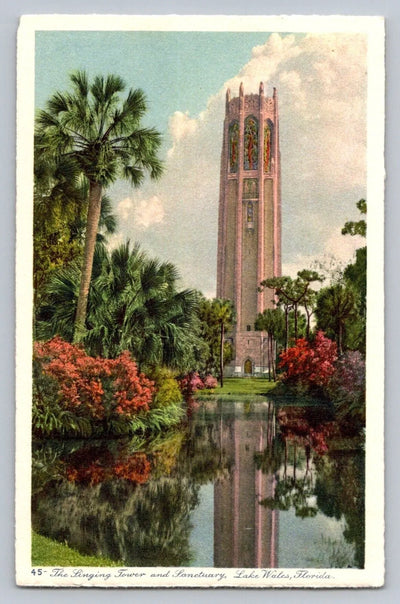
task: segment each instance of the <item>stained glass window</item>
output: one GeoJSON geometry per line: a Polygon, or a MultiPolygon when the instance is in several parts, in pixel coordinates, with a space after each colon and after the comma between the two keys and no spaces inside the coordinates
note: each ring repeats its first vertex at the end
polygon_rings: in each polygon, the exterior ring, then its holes
{"type": "Polygon", "coordinates": [[[272,144],[272,123],[267,119],[264,126],[264,146],[263,163],[265,172],[270,172],[271,168],[272,144]]]}
{"type": "Polygon", "coordinates": [[[253,229],[254,227],[254,209],[253,202],[249,201],[247,204],[247,228],[249,229],[253,229]]]}
{"type": "Polygon", "coordinates": [[[245,121],[244,136],[244,170],[253,170],[257,169],[258,165],[258,121],[252,116],[248,116],[245,121]]]}
{"type": "Polygon", "coordinates": [[[237,121],[235,121],[230,124],[229,129],[229,169],[231,173],[237,172],[238,168],[238,161],[239,139],[239,125],[237,121]]]}

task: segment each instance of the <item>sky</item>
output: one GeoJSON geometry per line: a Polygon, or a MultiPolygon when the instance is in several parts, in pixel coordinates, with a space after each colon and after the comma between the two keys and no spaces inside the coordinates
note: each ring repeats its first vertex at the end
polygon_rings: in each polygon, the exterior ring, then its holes
{"type": "Polygon", "coordinates": [[[277,88],[280,116],[280,139],[282,182],[282,273],[295,276],[297,271],[334,256],[341,264],[350,261],[356,248],[364,244],[360,238],[340,235],[345,221],[360,219],[355,203],[366,194],[366,135],[367,51],[364,34],[301,34],[265,32],[38,31],[35,42],[35,105],[44,109],[47,98],[57,90],[64,91],[69,88],[69,73],[84,68],[90,75],[117,73],[127,82],[127,88],[143,88],[149,103],[145,123],[158,129],[164,139],[160,154],[165,163],[165,173],[158,182],[148,180],[137,190],[120,180],[109,189],[118,223],[118,231],[109,242],[113,247],[128,239],[139,242],[150,255],[171,261],[178,267],[184,287],[194,287],[210,297],[215,297],[220,159],[226,88],[230,87],[232,96],[237,96],[242,81],[245,94],[258,92],[259,84],[263,80],[266,96],[272,96],[273,87],[277,88]]]}

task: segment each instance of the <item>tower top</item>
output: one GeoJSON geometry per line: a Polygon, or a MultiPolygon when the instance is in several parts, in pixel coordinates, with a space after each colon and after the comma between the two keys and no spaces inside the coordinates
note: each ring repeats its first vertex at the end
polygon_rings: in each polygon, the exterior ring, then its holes
{"type": "Polygon", "coordinates": [[[251,93],[245,94],[243,82],[240,83],[239,90],[239,96],[232,97],[230,88],[227,88],[226,93],[226,116],[230,119],[237,119],[238,115],[242,110],[244,114],[261,112],[267,117],[274,118],[277,110],[277,92],[275,86],[273,89],[273,95],[270,97],[265,96],[265,86],[263,80],[259,84],[258,94],[251,93]]]}

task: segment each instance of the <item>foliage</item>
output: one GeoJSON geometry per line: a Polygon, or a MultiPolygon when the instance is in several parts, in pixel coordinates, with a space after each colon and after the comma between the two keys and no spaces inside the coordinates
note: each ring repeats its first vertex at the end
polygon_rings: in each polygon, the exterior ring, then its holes
{"type": "Polygon", "coordinates": [[[203,361],[198,368],[204,373],[216,374],[221,381],[223,378],[223,368],[233,357],[233,351],[231,343],[225,340],[225,334],[231,330],[235,319],[233,306],[230,300],[220,299],[212,299],[201,298],[199,306],[200,334],[206,346],[206,350],[203,355],[203,361]]]}
{"type": "MultiPolygon", "coordinates": [[[[74,165],[69,158],[64,158],[58,162],[43,161],[43,157],[35,153],[34,179],[33,245],[34,253],[33,257],[34,263],[33,281],[35,308],[45,299],[45,290],[53,271],[65,267],[76,261],[81,266],[86,223],[88,188],[87,183],[80,177],[74,165]]],[[[97,241],[105,243],[106,235],[114,233],[116,229],[116,219],[111,210],[111,200],[106,196],[102,196],[101,203],[99,229],[97,236],[97,241]]]]}
{"type": "Polygon", "coordinates": [[[328,385],[328,393],[336,408],[338,419],[349,423],[356,429],[365,425],[365,361],[362,355],[359,351],[349,351],[336,361],[335,371],[328,385]]]}
{"type": "Polygon", "coordinates": [[[151,409],[147,413],[140,412],[129,421],[129,433],[141,433],[145,434],[148,432],[155,433],[159,433],[173,427],[175,427],[181,422],[185,415],[183,407],[180,403],[173,403],[167,406],[151,409]]]}
{"type": "MultiPolygon", "coordinates": [[[[196,348],[199,343],[197,311],[198,305],[198,294],[192,290],[177,290],[179,276],[175,267],[170,263],[148,258],[138,245],[131,248],[128,242],[110,252],[98,247],[96,251],[88,303],[87,330],[83,342],[89,354],[114,358],[125,350],[129,350],[140,366],[150,368],[155,365],[172,367],[185,372],[195,366],[196,348]]],[[[41,308],[37,330],[38,337],[45,340],[58,334],[71,342],[73,336],[73,325],[79,289],[80,269],[75,265],[55,273],[48,287],[48,303],[41,308]]]]}
{"type": "Polygon", "coordinates": [[[337,358],[337,348],[336,344],[326,337],[322,331],[318,331],[313,342],[308,342],[302,338],[297,341],[295,346],[281,353],[279,366],[284,372],[280,378],[285,384],[299,393],[320,391],[327,386],[331,377],[335,371],[335,362],[337,358]]]}
{"type": "Polygon", "coordinates": [[[267,352],[268,374],[268,379],[271,380],[271,376],[275,382],[276,376],[276,366],[277,348],[278,342],[284,345],[285,329],[285,315],[281,308],[277,308],[271,309],[265,309],[263,313],[259,313],[255,322],[255,330],[263,331],[267,331],[267,352]]]}
{"type": "Polygon", "coordinates": [[[80,423],[99,425],[106,429],[113,420],[130,420],[141,411],[148,411],[154,394],[154,383],[138,372],[136,364],[131,358],[129,352],[124,352],[115,359],[105,359],[90,357],[82,348],[68,343],[57,337],[45,343],[36,343],[34,347],[34,383],[33,412],[34,428],[40,435],[59,431],[60,425],[51,421],[51,417],[46,421],[46,415],[53,412],[62,423],[63,413],[72,414],[77,424],[76,431],[79,431],[80,423]]]}
{"type": "Polygon", "coordinates": [[[355,551],[354,545],[346,542],[343,537],[340,539],[333,539],[322,534],[319,540],[315,542],[315,546],[316,556],[310,557],[309,567],[314,568],[350,568],[354,565],[355,551]]]}
{"type": "Polygon", "coordinates": [[[204,388],[208,390],[213,390],[218,386],[218,382],[216,378],[213,376],[209,374],[207,375],[206,375],[203,381],[204,384],[204,388]]]}
{"type": "MultiPolygon", "coordinates": [[[[344,227],[342,229],[342,234],[344,235],[349,234],[353,236],[356,235],[360,235],[364,237],[366,236],[366,230],[367,228],[366,221],[363,219],[357,222],[350,221],[345,223],[344,227]]],[[[367,214],[367,203],[365,199],[360,199],[356,204],[361,214],[367,214]]]]}
{"type": "Polygon", "coordinates": [[[153,408],[161,408],[166,407],[172,404],[179,403],[182,401],[182,393],[178,382],[173,372],[167,368],[156,368],[150,374],[155,383],[156,391],[153,402],[153,408]]]}
{"type": "Polygon", "coordinates": [[[367,248],[363,247],[356,250],[356,257],[355,262],[350,264],[345,268],[343,276],[346,284],[356,292],[357,300],[357,315],[356,319],[346,325],[348,347],[352,349],[356,349],[364,353],[366,348],[366,318],[367,270],[367,248]]]}
{"type": "Polygon", "coordinates": [[[340,283],[338,283],[319,291],[315,313],[317,318],[317,328],[326,332],[329,337],[336,340],[339,354],[341,354],[348,344],[347,336],[351,328],[351,326],[358,317],[358,298],[356,293],[352,288],[340,283]]]}
{"type": "Polygon", "coordinates": [[[286,276],[268,278],[261,282],[259,290],[261,291],[265,288],[274,290],[274,295],[278,300],[278,305],[284,306],[285,318],[285,340],[284,344],[285,350],[288,346],[289,340],[289,313],[293,310],[294,324],[294,339],[297,340],[299,336],[299,327],[298,323],[299,317],[299,306],[304,306],[307,314],[307,326],[306,335],[308,340],[310,333],[310,318],[314,301],[313,291],[310,287],[313,282],[322,282],[323,278],[319,273],[313,270],[306,269],[298,271],[296,279],[286,276]]]}
{"type": "Polygon", "coordinates": [[[35,152],[39,162],[59,163],[67,160],[75,171],[88,185],[88,207],[85,236],[84,254],[75,321],[74,339],[79,342],[84,334],[87,306],[87,299],[91,278],[94,250],[99,224],[102,190],[119,178],[128,179],[134,187],[140,185],[148,172],[152,178],[158,178],[162,172],[162,165],[157,155],[161,142],[160,134],[155,130],[141,125],[147,109],[145,95],[141,89],[129,90],[125,99],[120,98],[126,83],[117,75],[96,76],[90,84],[86,72],[79,71],[71,74],[71,91],[54,93],[46,103],[46,110],[39,111],[36,119],[35,152]]]}

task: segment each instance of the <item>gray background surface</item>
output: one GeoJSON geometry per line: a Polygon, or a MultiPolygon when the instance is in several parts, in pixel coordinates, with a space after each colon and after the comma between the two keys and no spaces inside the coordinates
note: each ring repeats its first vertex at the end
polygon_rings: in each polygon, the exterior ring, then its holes
{"type": "Polygon", "coordinates": [[[399,497],[399,480],[397,471],[399,452],[398,424],[399,420],[398,369],[400,358],[398,349],[399,333],[398,305],[400,294],[398,274],[399,238],[399,114],[400,105],[399,78],[400,2],[396,0],[306,0],[301,2],[294,0],[148,0],[141,2],[134,0],[35,0],[2,0],[0,11],[0,64],[1,68],[0,109],[0,149],[1,153],[0,188],[0,261],[1,265],[0,326],[1,383],[0,398],[0,471],[1,479],[0,502],[0,598],[2,602],[63,603],[72,600],[77,604],[84,602],[140,602],[144,604],[161,601],[170,604],[177,602],[240,602],[245,598],[248,604],[271,600],[278,602],[373,602],[395,602],[400,592],[399,551],[399,522],[397,510],[399,497]],[[20,14],[58,13],[85,14],[95,13],[118,14],[318,14],[383,15],[386,19],[386,169],[387,173],[385,203],[386,223],[385,238],[386,306],[386,472],[386,586],[379,590],[246,590],[141,590],[125,589],[112,590],[90,588],[74,589],[16,588],[14,580],[14,310],[15,180],[15,103],[16,33],[20,14]]]}

